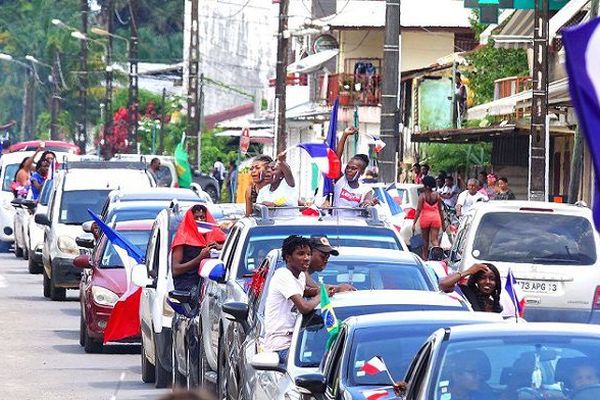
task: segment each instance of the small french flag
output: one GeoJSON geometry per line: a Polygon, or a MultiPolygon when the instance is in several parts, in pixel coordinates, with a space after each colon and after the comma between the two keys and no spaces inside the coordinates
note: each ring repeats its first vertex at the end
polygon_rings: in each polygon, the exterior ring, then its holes
{"type": "Polygon", "coordinates": [[[374,144],[374,150],[376,153],[380,153],[384,148],[387,144],[381,139],[380,135],[369,133],[364,134],[369,137],[372,140],[372,144],[374,144]]]}
{"type": "Polygon", "coordinates": [[[325,143],[302,143],[297,145],[299,147],[305,150],[310,156],[321,172],[331,179],[337,179],[341,172],[341,163],[335,152],[325,143]]]}
{"type": "Polygon", "coordinates": [[[389,396],[388,390],[382,389],[376,389],[374,390],[368,390],[362,391],[362,393],[365,397],[366,400],[376,400],[384,398],[389,396]]]}
{"type": "Polygon", "coordinates": [[[508,307],[504,304],[505,308],[511,308],[513,309],[504,311],[512,313],[512,316],[516,316],[523,317],[526,301],[525,297],[523,295],[511,270],[509,268],[507,275],[505,286],[505,291],[508,296],[510,300],[510,304],[508,307]]]}
{"type": "Polygon", "coordinates": [[[225,277],[226,270],[222,261],[218,259],[207,258],[201,261],[198,273],[201,277],[215,281],[219,281],[225,277]]]}
{"type": "Polygon", "coordinates": [[[211,232],[216,226],[216,225],[206,222],[197,222],[197,228],[199,233],[205,234],[211,232]]]}
{"type": "Polygon", "coordinates": [[[365,374],[370,375],[375,375],[387,371],[387,367],[385,363],[382,358],[378,356],[375,356],[366,362],[365,362],[361,369],[365,374]]]}

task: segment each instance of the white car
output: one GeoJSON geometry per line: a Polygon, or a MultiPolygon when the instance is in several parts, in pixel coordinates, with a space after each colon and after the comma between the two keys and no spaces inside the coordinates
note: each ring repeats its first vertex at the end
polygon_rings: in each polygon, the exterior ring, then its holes
{"type": "Polygon", "coordinates": [[[509,201],[478,202],[472,210],[461,218],[460,226],[450,254],[450,267],[455,270],[464,271],[475,263],[490,263],[495,264],[504,280],[510,268],[526,300],[525,315],[526,321],[578,322],[600,323],[600,261],[598,257],[600,238],[594,226],[591,210],[586,207],[544,202],[509,201]]]}
{"type": "Polygon", "coordinates": [[[75,239],[83,233],[81,224],[89,220],[88,209],[98,213],[110,191],[121,187],[136,188],[150,188],[154,186],[154,181],[143,167],[115,162],[93,162],[87,161],[70,163],[57,172],[48,208],[48,214],[35,214],[35,222],[45,226],[45,237],[42,255],[44,270],[44,296],[56,300],[64,300],[67,288],[74,289],[79,287],[81,271],[73,266],[73,259],[81,253],[75,239]]]}

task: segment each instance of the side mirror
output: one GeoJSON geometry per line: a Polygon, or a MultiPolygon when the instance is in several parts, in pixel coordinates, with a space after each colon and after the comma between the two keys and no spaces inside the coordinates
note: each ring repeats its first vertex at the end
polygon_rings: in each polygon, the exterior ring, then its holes
{"type": "Polygon", "coordinates": [[[23,200],[19,198],[17,198],[11,201],[11,205],[16,208],[22,208],[22,202],[23,200]]]}
{"type": "Polygon", "coordinates": [[[29,199],[25,199],[21,203],[23,207],[29,209],[30,211],[33,210],[37,207],[37,202],[34,201],[29,199]]]}
{"type": "Polygon", "coordinates": [[[169,297],[179,302],[179,303],[186,304],[191,303],[191,295],[190,291],[174,290],[169,292],[169,297]]]}
{"type": "Polygon", "coordinates": [[[227,318],[241,324],[244,331],[246,334],[249,330],[249,325],[247,321],[248,314],[249,308],[247,304],[242,302],[230,302],[222,305],[222,310],[226,315],[227,318]]]}
{"type": "Polygon", "coordinates": [[[87,269],[91,268],[90,258],[89,255],[80,255],[76,257],[75,257],[73,261],[73,264],[76,268],[87,269]]]}
{"type": "Polygon", "coordinates": [[[279,355],[274,352],[262,352],[256,354],[251,358],[250,363],[253,368],[259,371],[273,371],[277,372],[286,373],[286,369],[279,363],[279,355]]]}
{"type": "Polygon", "coordinates": [[[75,239],[77,245],[80,247],[88,249],[93,249],[95,246],[94,238],[93,237],[79,236],[75,239]]]}
{"type": "Polygon", "coordinates": [[[94,221],[90,221],[92,220],[88,221],[87,221],[82,224],[82,228],[84,232],[88,233],[92,233],[92,225],[94,221]]]}
{"type": "Polygon", "coordinates": [[[296,377],[295,382],[296,386],[307,391],[310,394],[316,395],[320,394],[324,394],[326,390],[326,380],[323,374],[317,373],[313,373],[311,374],[307,374],[296,377]]]}
{"type": "Polygon", "coordinates": [[[215,281],[219,283],[224,283],[226,275],[226,270],[223,261],[217,258],[206,258],[201,261],[198,273],[202,278],[209,279],[215,281]]]}
{"type": "Polygon", "coordinates": [[[133,267],[131,274],[131,280],[136,286],[144,288],[147,287],[152,286],[153,281],[150,277],[149,279],[146,268],[146,265],[142,264],[138,264],[133,267]]]}
{"type": "Polygon", "coordinates": [[[34,221],[38,224],[45,226],[51,226],[51,222],[48,217],[47,214],[36,214],[34,218],[34,221]]]}

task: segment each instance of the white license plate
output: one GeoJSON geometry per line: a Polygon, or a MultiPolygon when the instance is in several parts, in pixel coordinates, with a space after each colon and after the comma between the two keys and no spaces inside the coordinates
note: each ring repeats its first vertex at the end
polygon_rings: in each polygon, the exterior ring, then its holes
{"type": "Polygon", "coordinates": [[[537,281],[519,280],[518,283],[520,287],[524,292],[535,293],[556,293],[559,289],[559,282],[543,281],[537,281]]]}

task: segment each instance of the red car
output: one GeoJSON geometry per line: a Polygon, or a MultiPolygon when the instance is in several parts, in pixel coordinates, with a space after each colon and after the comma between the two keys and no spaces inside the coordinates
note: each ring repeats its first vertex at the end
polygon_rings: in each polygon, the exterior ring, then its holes
{"type": "MultiPolygon", "coordinates": [[[[127,288],[127,281],[122,261],[106,237],[102,236],[96,245],[91,255],[81,255],[75,258],[74,265],[84,269],[80,284],[80,300],[81,306],[80,329],[80,343],[87,353],[102,353],[103,345],[104,330],[115,303],[123,295],[127,288]]],[[[151,232],[154,220],[139,220],[137,221],[126,221],[116,223],[114,229],[121,233],[131,242],[145,251],[151,232]]],[[[124,342],[135,342],[140,340],[139,336],[125,339],[124,342]]]]}
{"type": "Polygon", "coordinates": [[[80,154],[80,148],[74,144],[61,141],[47,140],[49,141],[37,140],[32,141],[20,142],[14,144],[9,147],[9,152],[26,151],[35,151],[39,147],[42,142],[45,146],[45,150],[64,153],[80,154]]]}

